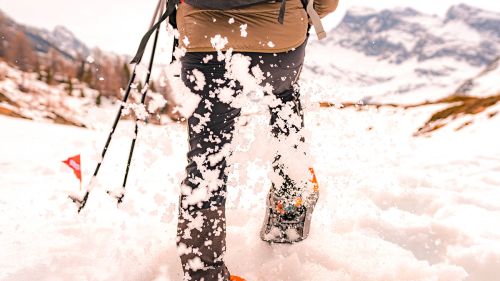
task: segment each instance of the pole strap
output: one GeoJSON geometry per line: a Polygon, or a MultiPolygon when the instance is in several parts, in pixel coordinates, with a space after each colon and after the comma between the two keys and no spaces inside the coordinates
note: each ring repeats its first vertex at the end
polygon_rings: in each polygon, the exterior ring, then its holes
{"type": "Polygon", "coordinates": [[[162,22],[166,20],[168,18],[175,12],[177,4],[179,3],[179,0],[168,0],[167,3],[167,7],[165,12],[160,18],[144,35],[141,41],[135,56],[134,57],[131,62],[133,64],[137,64],[141,62],[146,47],[152,34],[161,26],[162,22]]]}

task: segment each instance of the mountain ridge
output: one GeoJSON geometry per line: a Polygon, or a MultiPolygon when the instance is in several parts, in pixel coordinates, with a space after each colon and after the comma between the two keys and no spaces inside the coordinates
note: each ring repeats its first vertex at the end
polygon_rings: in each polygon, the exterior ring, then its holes
{"type": "Polygon", "coordinates": [[[445,17],[440,17],[423,13],[411,8],[386,9],[379,11],[358,7],[348,11],[337,28],[330,31],[326,44],[338,44],[346,48],[353,48],[369,56],[377,56],[398,64],[415,57],[419,61],[450,56],[459,60],[464,60],[468,63],[475,66],[483,66],[495,59],[500,49],[500,13],[490,12],[462,4],[450,7],[445,17]],[[480,42],[467,42],[457,34],[453,34],[453,24],[463,25],[478,33],[480,42]],[[461,46],[453,43],[469,43],[461,46]],[[475,52],[470,49],[474,47],[479,49],[475,52]],[[350,38],[345,39],[347,33],[350,38]],[[468,10],[470,14],[465,15],[468,10]],[[449,39],[453,39],[451,43],[449,39]]]}
{"type": "MultiPolygon", "coordinates": [[[[338,101],[357,101],[379,103],[413,104],[439,100],[453,94],[460,84],[481,72],[484,68],[497,58],[500,53],[500,36],[491,31],[492,27],[500,29],[500,13],[486,11],[462,4],[450,7],[445,16],[429,15],[411,8],[401,8],[377,11],[369,8],[357,7],[349,10],[338,27],[330,31],[327,38],[323,41],[311,40],[306,58],[303,75],[304,79],[317,79],[323,77],[336,85],[334,95],[338,101]],[[465,12],[470,10],[470,16],[465,12]]],[[[326,96],[331,94],[331,89],[320,100],[330,100],[326,96]]]]}
{"type": "Polygon", "coordinates": [[[63,26],[59,25],[50,30],[20,23],[0,9],[0,16],[3,20],[5,28],[7,28],[11,31],[18,32],[23,32],[29,39],[31,41],[32,47],[35,51],[42,53],[47,54],[51,48],[55,50],[64,57],[72,61],[76,61],[79,56],[84,58],[91,54],[91,49],[83,42],[74,35],[70,30],[63,26]]]}

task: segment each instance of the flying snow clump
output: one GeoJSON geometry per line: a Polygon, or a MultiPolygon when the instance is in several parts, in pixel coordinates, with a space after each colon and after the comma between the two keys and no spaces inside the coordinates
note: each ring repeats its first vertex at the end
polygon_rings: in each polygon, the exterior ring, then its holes
{"type": "Polygon", "coordinates": [[[227,45],[228,41],[227,37],[223,37],[219,34],[216,34],[215,36],[210,39],[210,40],[212,47],[218,51],[220,51],[227,45]]]}
{"type": "Polygon", "coordinates": [[[223,37],[219,34],[216,34],[215,36],[210,39],[211,44],[213,48],[217,51],[218,54],[217,59],[220,61],[224,60],[225,57],[222,51],[227,44],[228,44],[228,40],[227,37],[223,37]]]}
{"type": "Polygon", "coordinates": [[[194,69],[192,72],[193,74],[190,79],[196,83],[196,85],[194,88],[194,90],[201,91],[203,90],[206,84],[206,80],[204,74],[200,71],[198,69],[194,69]]]}
{"type": "Polygon", "coordinates": [[[208,62],[214,58],[213,55],[206,55],[203,59],[203,63],[207,64],[208,62]]]}
{"type": "Polygon", "coordinates": [[[247,29],[248,25],[247,24],[243,24],[241,25],[240,26],[240,33],[241,37],[247,37],[248,35],[247,29]]]}
{"type": "Polygon", "coordinates": [[[190,42],[188,37],[186,36],[184,36],[183,42],[185,46],[189,46],[190,42]]]}

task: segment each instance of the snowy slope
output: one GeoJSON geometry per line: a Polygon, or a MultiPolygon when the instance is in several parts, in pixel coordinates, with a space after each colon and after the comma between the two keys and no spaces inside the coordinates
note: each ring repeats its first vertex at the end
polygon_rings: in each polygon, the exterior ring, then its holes
{"type": "Polygon", "coordinates": [[[91,89],[84,84],[74,80],[73,90],[70,96],[67,84],[63,83],[55,85],[50,85],[37,79],[37,73],[26,73],[15,68],[0,60],[0,93],[8,99],[4,101],[0,99],[0,108],[6,108],[26,118],[41,121],[48,121],[63,122],[69,124],[80,126],[85,126],[85,119],[86,115],[95,105],[95,100],[98,95],[98,91],[91,89]]]}
{"type": "MultiPolygon", "coordinates": [[[[268,137],[266,116],[253,116],[238,135],[238,142],[249,150],[236,153],[240,164],[234,169],[229,188],[228,211],[228,242],[227,263],[231,270],[251,280],[305,280],[394,281],[439,280],[496,281],[500,273],[500,189],[499,147],[500,135],[490,130],[500,125],[500,118],[492,118],[458,132],[444,131],[427,138],[411,138],[417,126],[442,105],[402,111],[398,109],[345,110],[309,108],[306,114],[312,152],[321,187],[321,195],[308,240],[292,246],[270,246],[257,238],[264,211],[265,193],[270,184],[267,175],[269,164],[264,147],[268,137]]],[[[0,280],[181,280],[181,273],[175,247],[175,233],[177,198],[185,160],[185,127],[173,124],[165,127],[148,126],[142,129],[124,204],[118,208],[105,191],[120,185],[132,126],[123,125],[101,173],[99,186],[92,194],[88,205],[82,214],[77,215],[75,207],[66,196],[79,188],[70,170],[59,162],[72,154],[82,153],[85,180],[89,179],[112,116],[99,116],[103,131],[92,131],[71,127],[0,117],[0,130],[7,133],[0,140],[1,193],[0,206],[0,238],[0,280]]]]}
{"type": "MultiPolygon", "coordinates": [[[[72,90],[69,94],[69,86],[67,82],[60,82],[54,85],[50,85],[38,79],[38,74],[21,71],[0,60],[0,114],[11,116],[16,116],[32,120],[94,128],[99,125],[94,122],[92,116],[102,111],[112,110],[122,102],[112,98],[99,98],[101,104],[96,108],[96,101],[99,94],[97,90],[88,87],[86,83],[81,82],[76,79],[72,79],[72,90]]],[[[164,107],[167,101],[160,93],[149,90],[145,108],[139,104],[141,94],[138,90],[136,85],[134,85],[128,102],[123,115],[130,117],[132,113],[147,110],[151,115],[148,120],[152,122],[161,123],[171,121],[166,114],[158,114],[159,109],[164,107]]],[[[138,74],[142,75],[142,69],[138,74]]]]}
{"type": "Polygon", "coordinates": [[[455,91],[455,95],[465,95],[479,97],[485,97],[500,93],[500,57],[499,57],[485,68],[482,72],[470,79],[468,79],[455,91]]]}

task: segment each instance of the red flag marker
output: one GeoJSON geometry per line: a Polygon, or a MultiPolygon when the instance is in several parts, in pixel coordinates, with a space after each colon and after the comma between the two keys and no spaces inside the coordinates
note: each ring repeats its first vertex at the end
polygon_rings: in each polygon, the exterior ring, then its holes
{"type": "Polygon", "coordinates": [[[66,160],[63,161],[63,164],[64,163],[72,169],[76,177],[79,179],[80,183],[80,191],[81,189],[82,184],[81,167],[81,161],[80,154],[77,155],[72,157],[71,157],[66,160]]]}

